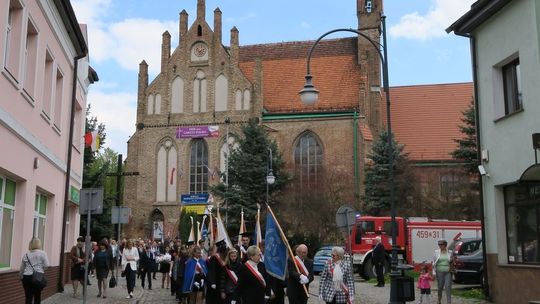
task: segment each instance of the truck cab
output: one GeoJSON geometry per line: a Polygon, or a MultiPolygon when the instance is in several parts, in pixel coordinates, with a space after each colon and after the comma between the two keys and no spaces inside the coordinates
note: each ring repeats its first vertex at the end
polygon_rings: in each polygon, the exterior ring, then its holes
{"type": "MultiPolygon", "coordinates": [[[[374,268],[372,262],[372,250],[375,245],[375,238],[381,236],[381,241],[386,250],[387,254],[384,269],[385,273],[390,271],[390,254],[392,247],[392,224],[391,217],[385,217],[363,216],[357,220],[351,232],[350,246],[353,257],[353,263],[357,272],[365,279],[375,277],[374,268]]],[[[403,259],[403,254],[405,251],[405,242],[406,238],[405,227],[405,220],[401,217],[396,217],[397,230],[396,237],[396,242],[398,249],[399,258],[403,259]]]]}

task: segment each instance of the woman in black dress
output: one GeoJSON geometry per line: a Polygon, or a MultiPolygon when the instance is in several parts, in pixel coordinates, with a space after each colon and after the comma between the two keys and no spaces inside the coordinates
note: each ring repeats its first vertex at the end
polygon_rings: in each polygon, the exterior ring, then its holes
{"type": "Polygon", "coordinates": [[[238,289],[242,303],[259,304],[265,304],[268,299],[270,299],[271,291],[270,285],[268,282],[268,276],[264,264],[260,262],[261,256],[261,252],[259,248],[253,245],[247,248],[247,256],[248,260],[240,268],[238,278],[238,289]]]}
{"type": "Polygon", "coordinates": [[[225,262],[225,267],[224,271],[222,271],[220,280],[220,293],[221,299],[225,300],[225,304],[239,303],[239,296],[237,288],[239,271],[241,266],[238,256],[238,251],[233,248],[228,253],[225,262]]]}
{"type": "Polygon", "coordinates": [[[99,291],[97,297],[101,297],[106,298],[106,291],[108,283],[107,278],[108,278],[109,270],[113,270],[113,263],[114,265],[112,254],[107,245],[106,242],[103,241],[99,243],[98,250],[94,253],[93,263],[95,267],[98,284],[98,289],[99,291]]]}
{"type": "Polygon", "coordinates": [[[160,271],[162,274],[162,288],[166,288],[169,289],[170,283],[170,279],[169,275],[171,264],[171,260],[172,260],[169,247],[165,247],[165,252],[162,256],[161,254],[156,261],[160,264],[160,271]]]}

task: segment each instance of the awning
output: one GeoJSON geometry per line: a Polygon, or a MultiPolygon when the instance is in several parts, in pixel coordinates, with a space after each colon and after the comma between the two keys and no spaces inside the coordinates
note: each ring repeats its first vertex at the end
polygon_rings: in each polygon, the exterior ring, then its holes
{"type": "Polygon", "coordinates": [[[522,174],[519,180],[519,182],[540,182],[540,164],[534,164],[527,168],[522,174]]]}

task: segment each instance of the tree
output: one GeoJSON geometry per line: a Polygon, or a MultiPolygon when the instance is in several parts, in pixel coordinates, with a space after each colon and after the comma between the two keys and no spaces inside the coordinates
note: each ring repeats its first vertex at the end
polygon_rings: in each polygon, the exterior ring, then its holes
{"type": "MultiPolygon", "coordinates": [[[[113,226],[111,223],[111,208],[114,204],[116,196],[116,178],[106,177],[106,174],[110,172],[116,172],[117,168],[117,153],[111,149],[107,148],[102,151],[92,152],[90,148],[84,148],[83,180],[82,188],[104,188],[103,214],[92,216],[91,230],[91,234],[94,240],[107,236],[109,237],[114,235],[113,226]]],[[[103,145],[106,136],[105,131],[105,125],[98,122],[97,117],[90,115],[90,106],[88,106],[86,112],[86,125],[85,132],[91,132],[97,129],[100,136],[100,141],[103,145]]],[[[80,234],[86,235],[86,220],[82,218],[80,226],[80,234]]]]}
{"type": "MultiPolygon", "coordinates": [[[[389,212],[391,207],[390,200],[389,167],[388,140],[388,132],[382,132],[373,144],[372,152],[368,157],[371,163],[367,166],[364,184],[365,188],[364,203],[365,211],[370,215],[376,216],[389,212]]],[[[408,156],[403,152],[404,146],[397,143],[392,135],[393,152],[394,164],[393,162],[394,176],[394,199],[396,203],[396,208],[399,208],[398,202],[405,205],[408,201],[407,196],[411,194],[414,176],[408,165],[408,156]]]]}
{"type": "Polygon", "coordinates": [[[274,184],[269,186],[269,193],[270,201],[273,201],[275,194],[281,190],[286,184],[288,180],[286,173],[282,171],[283,165],[281,154],[277,148],[276,142],[270,139],[264,128],[255,119],[251,119],[248,123],[242,126],[242,136],[237,139],[239,144],[237,148],[231,150],[229,159],[228,172],[228,186],[224,183],[225,179],[225,173],[221,173],[222,180],[219,184],[210,187],[211,193],[222,199],[227,201],[229,215],[235,215],[235,217],[229,216],[228,223],[229,228],[233,231],[239,227],[240,213],[243,208],[245,221],[250,221],[255,218],[257,208],[257,204],[264,205],[266,201],[266,186],[267,166],[269,155],[268,148],[272,149],[272,169],[276,180],[274,184]]]}
{"type": "Polygon", "coordinates": [[[462,112],[463,116],[461,120],[464,124],[458,127],[464,136],[463,138],[455,139],[453,140],[459,145],[457,149],[450,153],[455,160],[463,161],[465,170],[469,176],[478,177],[478,164],[479,164],[476,132],[475,113],[474,100],[471,100],[468,108],[462,112]]]}

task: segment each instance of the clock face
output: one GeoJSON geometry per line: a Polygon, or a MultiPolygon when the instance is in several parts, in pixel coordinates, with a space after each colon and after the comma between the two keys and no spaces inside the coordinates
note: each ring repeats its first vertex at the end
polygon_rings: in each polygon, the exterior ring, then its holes
{"type": "Polygon", "coordinates": [[[194,61],[203,61],[208,60],[208,50],[207,45],[201,42],[197,42],[199,43],[194,44],[191,51],[191,60],[194,61]]]}
{"type": "Polygon", "coordinates": [[[206,54],[207,50],[205,46],[203,45],[197,45],[196,47],[195,45],[194,52],[195,56],[199,57],[203,57],[206,54]]]}

